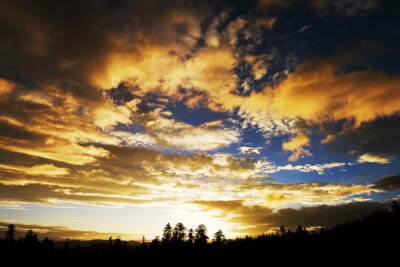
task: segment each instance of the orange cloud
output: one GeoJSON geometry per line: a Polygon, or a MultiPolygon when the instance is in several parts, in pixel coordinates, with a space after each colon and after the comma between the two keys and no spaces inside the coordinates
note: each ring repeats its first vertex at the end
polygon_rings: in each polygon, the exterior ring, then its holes
{"type": "MultiPolygon", "coordinates": [[[[277,135],[297,133],[296,121],[303,120],[311,124],[317,124],[328,121],[336,121],[344,119],[353,122],[352,127],[358,128],[363,122],[370,122],[382,116],[389,116],[400,112],[400,93],[398,89],[400,82],[400,76],[393,74],[388,74],[380,71],[370,70],[347,72],[341,72],[340,68],[348,63],[352,58],[340,57],[336,59],[329,58],[315,59],[301,64],[294,72],[287,74],[287,78],[274,88],[266,87],[262,92],[254,92],[248,97],[243,97],[235,103],[239,108],[238,114],[245,119],[244,123],[259,127],[266,137],[277,135]]],[[[293,151],[290,160],[296,160],[301,154],[310,155],[311,153],[303,147],[309,144],[308,138],[302,134],[298,134],[282,146],[284,150],[293,151]]],[[[321,142],[326,143],[333,140],[335,136],[331,135],[321,142]]]]}
{"type": "Polygon", "coordinates": [[[4,94],[6,94],[12,91],[15,86],[14,84],[4,79],[1,79],[0,77],[0,97],[4,94]]]}
{"type": "Polygon", "coordinates": [[[290,151],[294,152],[293,153],[289,158],[290,161],[295,161],[300,157],[298,156],[305,155],[310,156],[312,155],[310,151],[306,149],[303,147],[309,145],[310,141],[310,139],[304,134],[300,132],[295,135],[297,136],[291,138],[288,142],[284,142],[282,145],[283,150],[290,151]]]}
{"type": "Polygon", "coordinates": [[[299,118],[315,122],[319,122],[330,119],[335,120],[346,119],[355,120],[357,126],[363,122],[372,120],[380,116],[391,115],[400,111],[400,94],[398,88],[400,81],[400,77],[382,72],[373,70],[357,71],[346,73],[336,73],[343,62],[336,62],[331,59],[315,59],[302,64],[292,73],[288,74],[286,79],[273,90],[266,88],[262,93],[254,93],[247,101],[251,102],[256,110],[260,107],[260,102],[266,104],[270,104],[272,109],[279,118],[283,118],[294,119],[299,118]]]}
{"type": "Polygon", "coordinates": [[[5,168],[3,169],[9,170],[26,173],[32,175],[40,175],[57,176],[61,176],[69,174],[69,169],[65,168],[61,168],[56,166],[53,164],[51,164],[35,165],[31,167],[19,166],[12,165],[0,164],[0,168],[5,168]]]}
{"type": "MultiPolygon", "coordinates": [[[[167,96],[174,96],[179,99],[177,93],[180,88],[192,89],[200,92],[204,92],[209,96],[208,103],[209,107],[214,110],[221,110],[222,103],[227,102],[224,106],[231,107],[235,101],[235,97],[229,93],[235,90],[237,78],[232,69],[236,62],[229,48],[223,46],[206,48],[189,59],[185,60],[174,54],[171,54],[171,47],[162,47],[152,46],[139,48],[141,54],[131,53],[119,53],[113,54],[110,58],[105,71],[96,72],[93,76],[94,83],[103,88],[107,89],[115,87],[122,82],[126,82],[133,86],[138,86],[135,90],[136,94],[144,94],[148,92],[157,92],[167,96]]],[[[195,107],[196,103],[192,102],[188,102],[189,106],[195,107]]]]}

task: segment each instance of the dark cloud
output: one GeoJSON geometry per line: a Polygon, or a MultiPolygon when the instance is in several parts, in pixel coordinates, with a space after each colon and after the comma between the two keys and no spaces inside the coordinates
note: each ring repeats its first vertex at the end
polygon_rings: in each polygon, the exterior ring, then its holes
{"type": "Polygon", "coordinates": [[[109,59],[110,55],[116,51],[136,53],[140,57],[140,52],[136,46],[150,43],[165,44],[178,39],[178,35],[184,39],[187,32],[178,31],[180,26],[185,26],[185,21],[177,19],[175,23],[170,24],[173,16],[181,14],[202,17],[207,11],[207,3],[192,1],[120,1],[116,4],[111,1],[38,1],[34,2],[19,1],[3,1],[0,5],[0,75],[8,80],[17,82],[28,90],[39,89],[48,86],[56,86],[65,91],[70,91],[78,97],[89,97],[93,100],[100,97],[91,79],[93,71],[102,69],[109,59]]]}
{"type": "Polygon", "coordinates": [[[198,201],[193,204],[201,205],[207,210],[221,210],[227,217],[229,221],[245,226],[252,226],[243,230],[244,233],[249,233],[258,234],[283,225],[294,230],[299,225],[306,227],[318,227],[323,226],[328,227],[332,227],[338,224],[356,220],[368,215],[378,209],[388,209],[388,203],[363,202],[359,202],[340,205],[325,205],[310,207],[302,207],[298,209],[290,208],[280,209],[274,213],[272,208],[257,205],[249,206],[244,205],[241,201],[198,201]]]}
{"type": "Polygon", "coordinates": [[[380,0],[343,0],[339,1],[329,0],[310,0],[309,2],[311,7],[316,11],[325,16],[329,15],[334,14],[345,17],[363,16],[375,11],[381,7],[380,0]]]}
{"type": "Polygon", "coordinates": [[[389,156],[398,154],[400,147],[400,141],[398,137],[400,136],[400,120],[398,115],[394,115],[390,116],[383,116],[369,122],[364,122],[359,128],[354,128],[352,122],[341,121],[337,122],[332,122],[324,124],[322,128],[325,135],[332,135],[336,137],[333,140],[327,144],[326,149],[331,152],[346,154],[350,152],[354,154],[355,153],[363,154],[364,153],[371,153],[379,155],[389,155],[389,156]]]}
{"type": "Polygon", "coordinates": [[[385,190],[386,191],[395,190],[400,188],[400,176],[399,174],[397,175],[391,175],[385,176],[379,179],[375,182],[373,187],[377,189],[385,190]]]}
{"type": "Polygon", "coordinates": [[[270,221],[277,227],[281,223],[293,229],[298,225],[309,226],[307,227],[316,226],[321,226],[332,227],[339,223],[344,223],[348,221],[354,221],[372,213],[373,212],[378,209],[384,209],[388,208],[388,203],[361,202],[363,203],[353,203],[342,205],[333,206],[329,205],[325,205],[313,207],[303,207],[299,209],[287,208],[289,209],[281,209],[275,213],[270,217],[270,221]]]}
{"type": "Polygon", "coordinates": [[[45,140],[45,136],[38,134],[33,133],[25,130],[24,127],[13,125],[6,122],[0,120],[0,127],[2,130],[0,133],[1,138],[6,138],[10,140],[23,141],[38,143],[44,142],[45,140]]]}

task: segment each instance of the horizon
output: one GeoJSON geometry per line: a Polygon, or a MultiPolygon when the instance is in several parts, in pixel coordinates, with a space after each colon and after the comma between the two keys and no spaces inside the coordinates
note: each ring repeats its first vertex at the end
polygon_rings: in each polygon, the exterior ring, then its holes
{"type": "MultiPolygon", "coordinates": [[[[92,231],[83,231],[85,230],[78,231],[60,226],[27,225],[21,224],[13,225],[15,224],[0,221],[0,229],[5,229],[0,231],[6,237],[6,230],[10,228],[6,226],[14,225],[14,241],[19,240],[24,240],[28,231],[33,231],[33,233],[37,238],[40,243],[45,239],[53,240],[54,242],[63,243],[71,241],[88,242],[102,241],[107,242],[111,241],[114,242],[117,238],[121,241],[142,243],[144,242],[149,244],[156,240],[161,242],[163,238],[163,234],[157,235],[153,238],[148,239],[144,236],[142,236],[137,239],[130,239],[126,235],[118,233],[100,233],[92,231]],[[51,230],[46,232],[46,229],[57,229],[66,232],[62,235],[56,236],[51,230]],[[69,231],[74,232],[79,232],[82,234],[70,238],[67,234],[69,231]]],[[[296,230],[300,227],[310,234],[320,234],[322,229],[329,231],[341,226],[342,225],[350,224],[369,217],[373,217],[376,212],[398,212],[398,210],[393,210],[393,203],[398,206],[397,202],[387,203],[387,205],[379,208],[361,218],[356,218],[355,220],[343,221],[329,227],[322,225],[318,227],[304,227],[301,225],[297,225],[296,230]]],[[[232,238],[226,238],[222,229],[218,230],[223,234],[223,239],[227,241],[243,238],[256,238],[264,235],[269,236],[277,236],[282,235],[281,228],[284,227],[285,231],[295,233],[295,228],[286,227],[284,224],[261,234],[236,236],[232,238]]],[[[208,233],[206,226],[206,234],[208,238],[207,243],[211,243],[215,241],[215,234],[208,233]]],[[[188,241],[188,234],[189,230],[195,230],[195,228],[184,227],[184,232],[185,234],[182,241],[188,241]]],[[[172,229],[176,228],[171,225],[172,229]]]]}
{"type": "Polygon", "coordinates": [[[93,234],[103,237],[116,236],[151,240],[161,235],[164,225],[181,223],[192,230],[200,224],[207,225],[209,237],[221,229],[227,238],[275,232],[282,224],[292,229],[300,225],[309,228],[327,227],[364,217],[400,197],[400,43],[400,4],[394,0],[306,0],[196,1],[192,0],[88,1],[50,1],[6,0],[0,2],[0,233],[11,223],[57,237],[71,236],[91,239],[93,234]]]}

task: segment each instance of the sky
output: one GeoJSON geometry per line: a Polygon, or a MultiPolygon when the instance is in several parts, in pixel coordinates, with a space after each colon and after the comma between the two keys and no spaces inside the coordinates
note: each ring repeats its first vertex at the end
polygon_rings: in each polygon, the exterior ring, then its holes
{"type": "Polygon", "coordinates": [[[269,233],[281,225],[294,229],[299,225],[309,228],[334,225],[364,216],[398,198],[400,185],[400,4],[394,0],[283,0],[219,1],[150,0],[35,1],[5,0],[0,2],[0,231],[13,222],[21,232],[33,228],[41,237],[80,239],[103,238],[119,235],[124,239],[151,239],[161,234],[164,225],[182,222],[188,229],[206,224],[210,236],[221,228],[228,237],[269,233]]]}

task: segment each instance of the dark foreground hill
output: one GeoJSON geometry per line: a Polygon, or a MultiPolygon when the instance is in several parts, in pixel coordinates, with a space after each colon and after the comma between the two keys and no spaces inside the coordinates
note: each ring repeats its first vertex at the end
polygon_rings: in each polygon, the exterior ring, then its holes
{"type": "Polygon", "coordinates": [[[126,242],[120,240],[98,241],[93,245],[88,241],[74,241],[64,242],[60,247],[47,238],[41,242],[34,238],[34,233],[28,233],[26,237],[17,241],[9,237],[0,241],[0,256],[2,260],[9,258],[15,261],[39,261],[44,265],[50,264],[87,265],[91,266],[102,265],[113,265],[118,264],[132,266],[142,263],[152,266],[166,264],[171,265],[236,265],[242,262],[246,267],[253,263],[260,265],[268,265],[278,262],[282,264],[303,263],[310,263],[324,265],[352,263],[357,265],[378,261],[379,265],[392,261],[398,263],[399,259],[400,225],[400,207],[395,203],[387,210],[378,210],[363,219],[338,225],[330,229],[323,229],[311,232],[300,226],[295,230],[287,230],[282,226],[279,234],[240,238],[229,240],[222,238],[215,239],[211,242],[207,242],[207,236],[196,236],[189,241],[185,235],[179,236],[175,234],[161,240],[157,239],[150,243],[126,242]]]}

